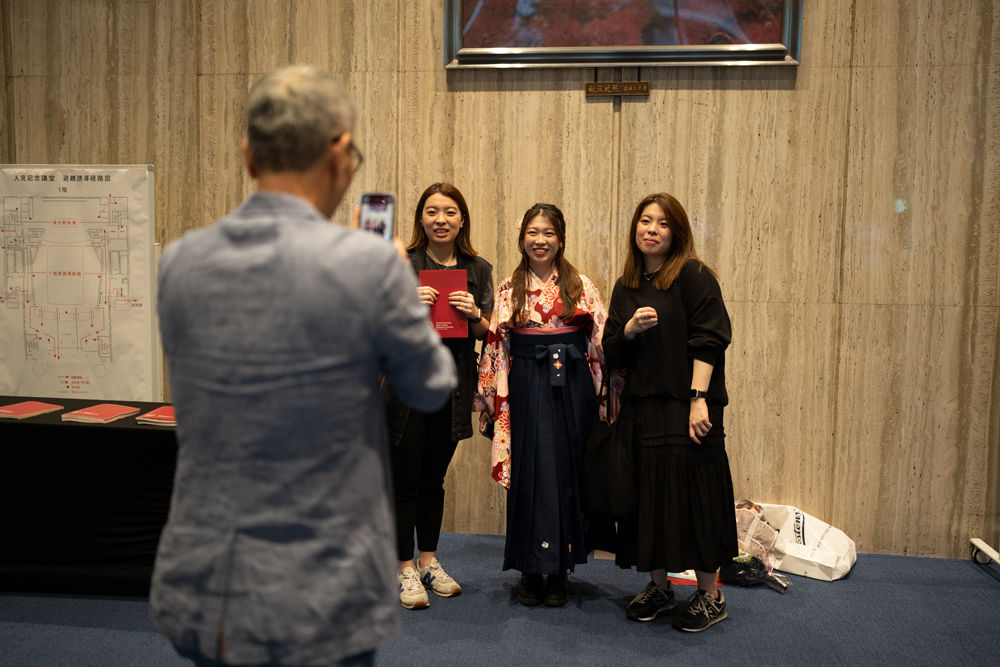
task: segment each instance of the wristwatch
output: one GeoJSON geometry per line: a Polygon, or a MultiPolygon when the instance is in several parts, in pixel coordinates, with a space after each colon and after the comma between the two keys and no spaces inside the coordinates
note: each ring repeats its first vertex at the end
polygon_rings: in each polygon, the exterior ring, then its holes
{"type": "Polygon", "coordinates": [[[690,389],[690,400],[693,400],[701,398],[707,398],[707,391],[703,391],[695,389],[690,389]]]}

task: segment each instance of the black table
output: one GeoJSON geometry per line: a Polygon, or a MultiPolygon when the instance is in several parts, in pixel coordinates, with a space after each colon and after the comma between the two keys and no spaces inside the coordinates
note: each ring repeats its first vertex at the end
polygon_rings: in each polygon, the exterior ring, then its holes
{"type": "Polygon", "coordinates": [[[23,420],[0,419],[0,541],[0,590],[120,595],[147,595],[158,540],[169,509],[177,449],[174,428],[138,424],[134,415],[108,424],[87,424],[61,421],[61,413],[102,402],[120,403],[140,408],[139,415],[164,404],[132,401],[0,396],[0,406],[28,399],[64,405],[64,410],[23,420]]]}

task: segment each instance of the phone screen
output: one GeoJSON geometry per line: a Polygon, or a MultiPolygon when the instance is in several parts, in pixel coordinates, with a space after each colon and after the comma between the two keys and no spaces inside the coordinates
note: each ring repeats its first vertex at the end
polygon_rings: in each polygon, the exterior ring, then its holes
{"type": "Polygon", "coordinates": [[[360,224],[361,229],[379,234],[386,240],[391,240],[393,236],[394,212],[394,199],[392,195],[387,193],[364,193],[361,199],[360,224]]]}

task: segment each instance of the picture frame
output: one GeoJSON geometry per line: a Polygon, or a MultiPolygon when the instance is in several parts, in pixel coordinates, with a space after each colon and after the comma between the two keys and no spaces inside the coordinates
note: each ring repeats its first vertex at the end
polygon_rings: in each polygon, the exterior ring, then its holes
{"type": "Polygon", "coordinates": [[[698,66],[796,65],[800,64],[803,0],[445,0],[444,64],[446,69],[488,68],[698,66]]]}

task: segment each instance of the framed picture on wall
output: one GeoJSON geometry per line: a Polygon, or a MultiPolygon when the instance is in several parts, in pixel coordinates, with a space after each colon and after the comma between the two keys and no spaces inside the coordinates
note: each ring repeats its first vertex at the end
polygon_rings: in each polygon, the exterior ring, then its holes
{"type": "Polygon", "coordinates": [[[445,68],[600,67],[704,65],[798,65],[799,59],[803,0],[445,0],[445,68]]]}

